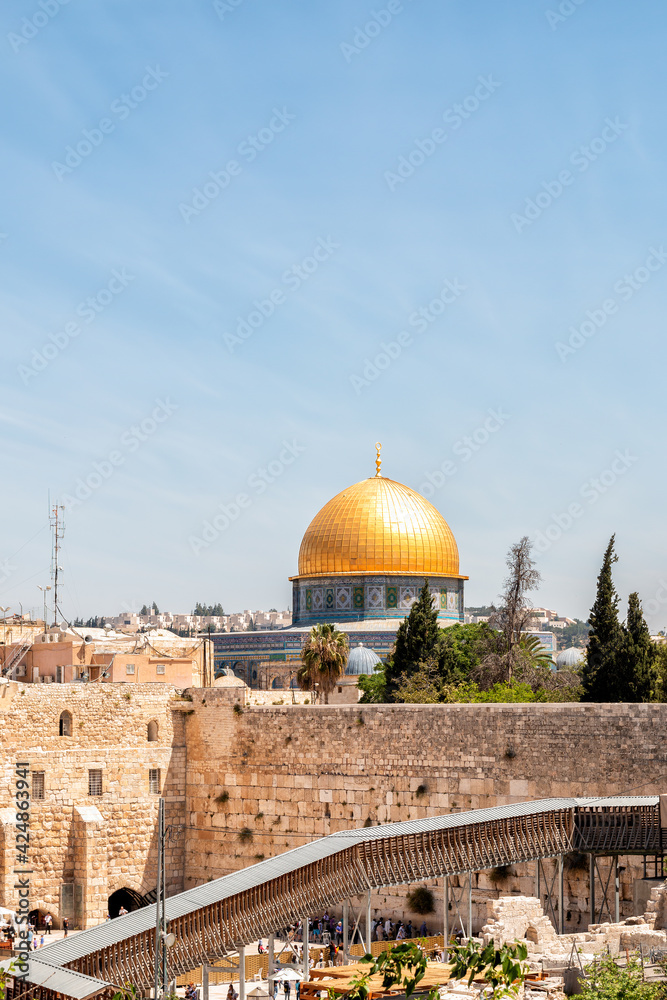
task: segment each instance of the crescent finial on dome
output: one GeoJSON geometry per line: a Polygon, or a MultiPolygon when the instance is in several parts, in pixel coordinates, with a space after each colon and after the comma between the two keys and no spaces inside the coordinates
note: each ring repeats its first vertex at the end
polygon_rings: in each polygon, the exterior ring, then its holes
{"type": "Polygon", "coordinates": [[[376,442],[376,477],[381,477],[381,453],[382,445],[380,442],[376,442]]]}

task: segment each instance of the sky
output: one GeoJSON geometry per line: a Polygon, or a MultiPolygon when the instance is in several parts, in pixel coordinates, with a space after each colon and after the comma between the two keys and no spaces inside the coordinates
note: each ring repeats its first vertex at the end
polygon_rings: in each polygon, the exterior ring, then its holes
{"type": "Polygon", "coordinates": [[[0,525],[0,606],[39,612],[52,561],[48,504],[64,506],[60,608],[65,618],[113,615],[155,601],[163,611],[190,612],[196,601],[222,603],[226,611],[289,606],[301,536],[321,505],[348,485],[374,474],[375,441],[383,442],[383,474],[422,492],[445,517],[457,538],[468,606],[491,602],[501,590],[508,547],[530,535],[542,581],[533,602],[586,620],[605,546],[616,532],[615,580],[624,606],[629,591],[639,590],[653,631],[667,624],[667,561],[664,542],[664,314],[667,267],[664,101],[665,4],[591,0],[377,0],[214,0],[106,0],[17,0],[0,12],[4,196],[0,210],[1,430],[4,479],[0,525]]]}

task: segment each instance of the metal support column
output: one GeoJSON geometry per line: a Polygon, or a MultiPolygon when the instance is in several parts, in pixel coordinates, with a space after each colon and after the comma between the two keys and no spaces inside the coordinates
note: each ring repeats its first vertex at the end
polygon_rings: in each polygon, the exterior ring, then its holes
{"type": "Polygon", "coordinates": [[[303,917],[302,921],[303,960],[303,973],[304,981],[307,981],[309,977],[309,917],[303,917]]]}
{"type": "Polygon", "coordinates": [[[535,863],[535,897],[541,901],[540,869],[540,861],[538,858],[535,863]]]}
{"type": "Polygon", "coordinates": [[[472,871],[468,875],[468,917],[467,936],[469,940],[472,936],[472,871]]]}
{"type": "Polygon", "coordinates": [[[203,1000],[209,1000],[209,968],[207,964],[204,964],[202,970],[202,994],[203,1000]]]}
{"type": "Polygon", "coordinates": [[[366,908],[366,952],[371,954],[372,925],[371,914],[371,892],[369,888],[367,895],[366,908]]]}
{"type": "Polygon", "coordinates": [[[343,965],[349,965],[349,900],[345,900],[343,904],[343,965]]]}
{"type": "Polygon", "coordinates": [[[561,853],[558,858],[558,890],[559,894],[558,899],[558,906],[559,910],[558,915],[558,920],[559,934],[564,934],[564,857],[561,853]]]}
{"type": "Polygon", "coordinates": [[[590,908],[590,916],[589,923],[593,925],[596,921],[595,885],[595,863],[594,854],[589,854],[589,886],[590,908]]]}
{"type": "Polygon", "coordinates": [[[246,976],[245,951],[245,947],[241,946],[238,950],[239,960],[239,1000],[245,1000],[246,996],[246,984],[245,980],[246,976]]]}
{"type": "Polygon", "coordinates": [[[618,856],[615,856],[614,861],[615,900],[615,923],[620,923],[620,880],[618,860],[618,856]]]}
{"type": "Polygon", "coordinates": [[[443,953],[444,961],[447,962],[449,957],[448,953],[449,937],[449,889],[448,876],[444,876],[443,883],[443,904],[444,908],[443,925],[444,948],[443,953]]]}
{"type": "Polygon", "coordinates": [[[267,972],[268,990],[270,998],[273,998],[274,994],[274,981],[272,977],[275,970],[275,936],[272,932],[268,937],[268,943],[267,947],[268,951],[268,967],[267,972]]]}

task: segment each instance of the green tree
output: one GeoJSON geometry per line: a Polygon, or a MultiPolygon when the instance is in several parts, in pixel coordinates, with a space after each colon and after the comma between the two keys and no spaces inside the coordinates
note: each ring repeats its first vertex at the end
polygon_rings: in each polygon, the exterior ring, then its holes
{"type": "Polygon", "coordinates": [[[440,630],[437,647],[437,657],[440,676],[445,684],[456,684],[468,680],[472,672],[486,655],[498,646],[498,633],[486,623],[476,624],[455,624],[440,630]]]}
{"type": "Polygon", "coordinates": [[[437,610],[434,606],[426,579],[416,602],[413,605],[409,614],[399,626],[393,651],[385,669],[387,699],[393,702],[398,687],[404,675],[408,676],[419,668],[419,664],[430,661],[433,657],[437,646],[440,630],[437,623],[437,610]]]}
{"type": "Polygon", "coordinates": [[[373,675],[360,675],[358,680],[357,687],[362,693],[360,700],[360,704],[381,704],[386,703],[387,699],[386,692],[386,680],[384,666],[377,665],[373,675]]]}
{"type": "Polygon", "coordinates": [[[297,681],[302,690],[312,691],[323,697],[324,703],[328,705],[328,696],[344,671],[349,650],[347,637],[332,624],[314,625],[301,653],[302,662],[297,673],[297,681]]]}
{"type": "Polygon", "coordinates": [[[630,702],[648,702],[655,696],[657,677],[657,649],[651,638],[647,624],[644,618],[639,596],[636,592],[629,595],[627,620],[624,630],[624,640],[619,663],[619,700],[630,702]]]}
{"type": "Polygon", "coordinates": [[[596,598],[589,617],[590,630],[586,661],[582,670],[583,702],[613,702],[621,700],[621,686],[619,682],[619,657],[623,644],[623,631],[618,618],[618,607],[619,599],[613,583],[612,567],[618,558],[614,551],[615,535],[612,535],[604,555],[602,566],[598,576],[596,598]]]}

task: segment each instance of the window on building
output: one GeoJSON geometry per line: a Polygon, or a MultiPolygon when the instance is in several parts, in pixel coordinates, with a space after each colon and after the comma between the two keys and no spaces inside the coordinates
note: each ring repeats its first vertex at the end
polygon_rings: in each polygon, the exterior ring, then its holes
{"type": "Polygon", "coordinates": [[[156,667],[156,672],[158,675],[162,674],[163,676],[166,672],[166,664],[164,663],[158,663],[156,667]]]}
{"type": "Polygon", "coordinates": [[[59,736],[71,736],[72,732],[72,714],[68,711],[63,711],[60,717],[59,724],[59,736]]]}
{"type": "Polygon", "coordinates": [[[88,773],[88,794],[91,796],[102,796],[102,769],[91,769],[88,773]]]}
{"type": "Polygon", "coordinates": [[[147,732],[147,741],[157,741],[158,737],[158,725],[156,721],[153,720],[148,723],[147,732]]]}
{"type": "Polygon", "coordinates": [[[149,769],[149,794],[160,794],[160,769],[149,769]]]}
{"type": "Polygon", "coordinates": [[[32,771],[32,798],[36,800],[40,800],[44,799],[45,787],[45,773],[42,771],[32,771]]]}
{"type": "Polygon", "coordinates": [[[130,663],[126,664],[126,674],[129,675],[134,675],[135,673],[135,664],[133,663],[130,663]]]}

